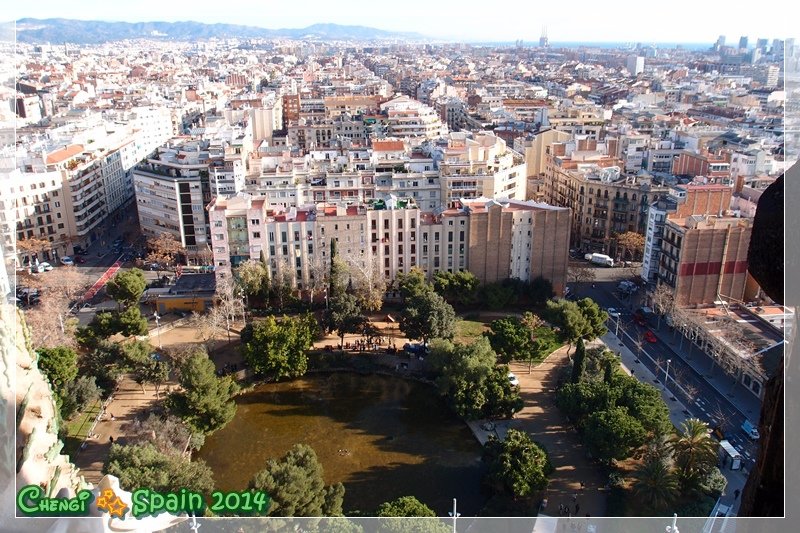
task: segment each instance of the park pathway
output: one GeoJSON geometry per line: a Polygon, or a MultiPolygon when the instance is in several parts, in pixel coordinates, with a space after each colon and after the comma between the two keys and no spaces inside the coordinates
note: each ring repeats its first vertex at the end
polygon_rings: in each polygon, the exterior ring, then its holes
{"type": "Polygon", "coordinates": [[[541,511],[545,515],[558,516],[560,504],[569,504],[572,515],[576,516],[573,498],[575,494],[580,508],[577,516],[587,516],[600,517],[605,516],[606,508],[605,480],[596,464],[588,459],[586,449],[579,441],[577,432],[572,428],[555,404],[555,390],[559,371],[568,361],[567,346],[556,350],[528,374],[528,365],[524,363],[513,363],[509,366],[519,379],[521,396],[524,401],[524,407],[510,423],[509,427],[525,431],[536,441],[543,445],[547,451],[554,469],[545,496],[548,501],[547,507],[541,511]],[[586,485],[582,491],[580,485],[581,481],[586,485]]]}

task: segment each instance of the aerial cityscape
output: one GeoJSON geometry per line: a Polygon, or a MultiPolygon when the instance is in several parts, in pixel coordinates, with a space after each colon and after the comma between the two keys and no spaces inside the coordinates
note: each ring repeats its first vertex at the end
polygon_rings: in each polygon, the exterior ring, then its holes
{"type": "MultiPolygon", "coordinates": [[[[767,25],[759,35],[720,35],[726,28],[692,22],[677,32],[598,34],[582,16],[572,29],[559,17],[510,22],[507,31],[479,30],[476,14],[414,25],[408,14],[322,18],[282,14],[272,19],[200,16],[174,11],[143,13],[67,11],[47,1],[41,18],[19,18],[0,34],[0,215],[4,401],[11,406],[4,427],[12,464],[0,466],[9,509],[0,530],[31,531],[79,527],[65,517],[106,517],[98,531],[226,530],[224,517],[279,531],[496,531],[501,517],[517,518],[520,531],[619,531],[610,518],[657,517],[668,531],[729,531],[728,518],[784,516],[783,358],[795,331],[795,309],[784,300],[784,176],[796,163],[796,81],[800,52],[794,40],[767,25]],[[268,517],[328,517],[321,523],[267,522],[268,517]]],[[[429,17],[447,16],[436,5],[429,17]]]]}

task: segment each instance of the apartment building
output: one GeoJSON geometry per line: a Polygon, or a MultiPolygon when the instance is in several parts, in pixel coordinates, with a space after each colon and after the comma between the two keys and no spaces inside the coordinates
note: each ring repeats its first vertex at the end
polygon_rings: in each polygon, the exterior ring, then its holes
{"type": "Polygon", "coordinates": [[[661,244],[667,217],[683,218],[694,215],[715,215],[724,214],[731,206],[733,188],[729,186],[718,184],[707,184],[691,183],[686,185],[674,186],[668,193],[652,203],[649,208],[641,273],[642,280],[657,282],[661,252],[661,244]]]}
{"type": "Polygon", "coordinates": [[[747,282],[747,256],[752,228],[752,220],[743,218],[693,215],[683,218],[668,218],[664,228],[659,269],[659,278],[673,289],[676,306],[686,306],[708,304],[718,301],[744,301],[747,282]]]}
{"type": "Polygon", "coordinates": [[[153,158],[149,158],[134,169],[134,186],[140,225],[143,233],[150,236],[156,236],[162,233],[170,233],[189,251],[196,251],[207,245],[208,239],[208,227],[207,214],[203,208],[211,199],[208,141],[176,139],[176,143],[160,148],[153,158]]]}
{"type": "Polygon", "coordinates": [[[569,210],[531,202],[515,201],[499,202],[485,198],[465,200],[463,204],[440,213],[423,213],[412,201],[396,199],[349,206],[319,204],[297,209],[270,206],[266,199],[243,193],[232,197],[214,199],[208,207],[214,262],[220,275],[228,275],[245,259],[267,260],[274,276],[284,276],[288,273],[294,287],[301,290],[316,282],[327,270],[330,259],[328,253],[331,239],[337,239],[339,254],[356,268],[376,268],[389,282],[417,265],[429,278],[439,271],[471,270],[485,283],[516,277],[530,281],[540,275],[552,281],[557,292],[563,290],[566,272],[569,231],[569,210]]]}
{"type": "Polygon", "coordinates": [[[620,171],[619,160],[595,151],[566,153],[564,147],[554,143],[548,149],[548,162],[545,173],[545,197],[548,204],[570,208],[572,212],[571,245],[585,252],[605,253],[614,256],[618,255],[615,235],[631,231],[645,234],[649,207],[652,202],[668,192],[668,188],[658,185],[647,175],[627,176],[620,171]]]}
{"type": "Polygon", "coordinates": [[[380,105],[381,112],[387,117],[387,133],[393,137],[404,138],[420,137],[430,139],[438,137],[445,132],[446,128],[434,109],[406,96],[399,96],[380,105]]]}
{"type": "Polygon", "coordinates": [[[725,154],[718,155],[705,151],[692,152],[688,150],[683,150],[674,160],[672,170],[672,174],[679,176],[686,176],[690,177],[703,176],[714,178],[729,178],[731,170],[729,159],[725,154]]]}
{"type": "Polygon", "coordinates": [[[526,199],[527,175],[526,165],[522,155],[508,148],[504,140],[490,133],[479,133],[473,136],[462,133],[451,133],[447,138],[447,146],[440,150],[439,168],[442,186],[442,200],[447,207],[462,199],[484,197],[522,200],[526,199]]]}

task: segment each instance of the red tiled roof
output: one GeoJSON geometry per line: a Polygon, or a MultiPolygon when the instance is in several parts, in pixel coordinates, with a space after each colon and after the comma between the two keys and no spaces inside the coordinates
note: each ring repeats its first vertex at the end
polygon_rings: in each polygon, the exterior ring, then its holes
{"type": "Polygon", "coordinates": [[[59,150],[52,152],[46,156],[45,164],[56,164],[64,161],[82,152],[84,148],[83,145],[74,144],[59,150]]]}
{"type": "Polygon", "coordinates": [[[404,143],[401,141],[373,141],[372,146],[374,151],[401,151],[405,149],[404,143]]]}

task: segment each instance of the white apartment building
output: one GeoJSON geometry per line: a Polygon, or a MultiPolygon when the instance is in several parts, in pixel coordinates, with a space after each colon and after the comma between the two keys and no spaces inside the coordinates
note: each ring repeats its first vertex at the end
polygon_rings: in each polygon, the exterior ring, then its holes
{"type": "Polygon", "coordinates": [[[387,124],[388,134],[394,137],[401,138],[423,137],[429,139],[433,139],[445,133],[447,129],[434,109],[406,96],[400,96],[380,105],[381,110],[387,117],[387,124]]]}
{"type": "Polygon", "coordinates": [[[201,141],[185,141],[177,146],[160,148],[156,157],[148,159],[134,169],[134,185],[140,224],[143,234],[156,236],[162,233],[171,233],[187,250],[194,251],[200,249],[207,244],[208,225],[204,207],[210,200],[209,169],[209,157],[206,144],[201,141]]]}

